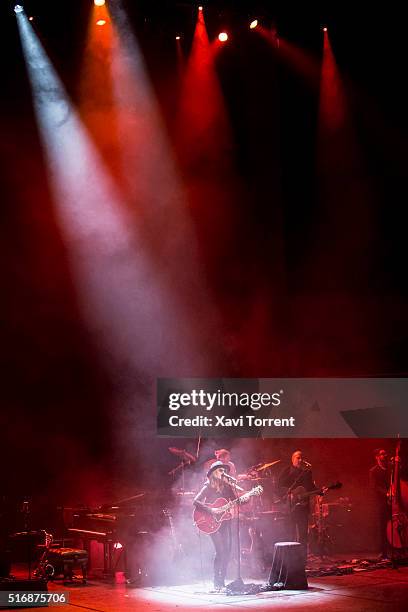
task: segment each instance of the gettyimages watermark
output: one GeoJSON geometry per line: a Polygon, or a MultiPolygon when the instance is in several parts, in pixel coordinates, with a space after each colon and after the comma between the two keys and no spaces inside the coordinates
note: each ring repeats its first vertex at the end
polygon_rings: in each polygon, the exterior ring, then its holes
{"type": "Polygon", "coordinates": [[[195,437],[199,434],[205,437],[396,437],[408,437],[408,378],[366,378],[318,379],[306,378],[286,379],[157,379],[157,427],[159,436],[195,437]]]}

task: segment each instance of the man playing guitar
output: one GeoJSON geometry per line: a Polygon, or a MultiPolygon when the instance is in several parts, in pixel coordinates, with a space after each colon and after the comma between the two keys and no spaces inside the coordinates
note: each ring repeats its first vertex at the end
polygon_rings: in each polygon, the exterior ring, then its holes
{"type": "Polygon", "coordinates": [[[303,459],[302,452],[298,450],[292,454],[291,465],[283,470],[278,479],[278,486],[284,493],[281,499],[287,503],[289,515],[288,514],[289,526],[292,533],[291,537],[303,545],[305,560],[307,555],[308,526],[310,506],[309,501],[311,494],[324,494],[328,488],[324,488],[320,491],[316,488],[311,471],[311,465],[303,459]]]}

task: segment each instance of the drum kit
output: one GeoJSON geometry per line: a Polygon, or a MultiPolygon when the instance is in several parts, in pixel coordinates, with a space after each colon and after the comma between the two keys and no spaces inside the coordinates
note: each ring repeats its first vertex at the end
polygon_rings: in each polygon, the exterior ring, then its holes
{"type": "Polygon", "coordinates": [[[272,519],[280,513],[279,509],[276,505],[277,495],[277,468],[282,460],[274,460],[256,464],[243,473],[238,475],[237,478],[243,485],[251,487],[255,484],[261,484],[264,490],[264,494],[259,498],[252,498],[247,511],[243,506],[245,516],[247,520],[256,521],[263,517],[272,519]]]}
{"type": "Polygon", "coordinates": [[[167,473],[173,477],[180,468],[183,472],[184,467],[192,464],[196,462],[197,458],[195,456],[183,449],[179,449],[175,447],[169,447],[168,449],[170,453],[180,458],[180,463],[174,468],[167,473]]]}
{"type": "Polygon", "coordinates": [[[268,480],[275,477],[270,469],[275,466],[281,462],[280,460],[276,460],[269,462],[256,464],[254,467],[249,468],[247,472],[238,475],[238,480],[246,481],[255,481],[268,480]]]}

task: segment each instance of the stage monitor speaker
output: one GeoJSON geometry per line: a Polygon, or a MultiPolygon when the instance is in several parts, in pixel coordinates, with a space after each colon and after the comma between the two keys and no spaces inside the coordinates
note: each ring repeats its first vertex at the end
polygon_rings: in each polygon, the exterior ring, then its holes
{"type": "Polygon", "coordinates": [[[274,555],[268,583],[276,589],[301,590],[308,590],[308,585],[305,571],[306,561],[304,548],[299,542],[276,542],[274,550],[274,555]]]}

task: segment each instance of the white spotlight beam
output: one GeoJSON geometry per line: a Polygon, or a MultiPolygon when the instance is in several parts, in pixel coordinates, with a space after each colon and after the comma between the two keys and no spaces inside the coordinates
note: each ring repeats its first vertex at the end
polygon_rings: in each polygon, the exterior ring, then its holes
{"type": "Polygon", "coordinates": [[[141,248],[125,206],[79,118],[57,74],[24,13],[16,15],[33,95],[33,100],[44,150],[59,223],[64,240],[68,247],[72,269],[83,314],[89,328],[96,334],[95,339],[105,359],[113,366],[124,363],[138,372],[153,375],[178,375],[191,372],[190,366],[197,363],[197,351],[194,347],[194,338],[175,298],[160,279],[141,248]]]}
{"type": "MultiPolygon", "coordinates": [[[[132,199],[144,208],[144,217],[150,220],[156,227],[161,224],[166,226],[161,246],[165,252],[168,246],[172,259],[176,256],[174,249],[174,236],[183,228],[184,245],[188,252],[190,266],[197,265],[195,258],[195,241],[194,234],[186,213],[186,198],[175,162],[173,151],[146,68],[142,52],[133,33],[120,0],[112,0],[110,7],[119,39],[113,50],[112,65],[112,75],[115,103],[118,110],[119,139],[122,144],[123,175],[128,177],[128,186],[132,199]]],[[[169,253],[164,252],[164,257],[167,262],[169,253]]],[[[197,277],[197,268],[192,275],[197,277]]]]}

